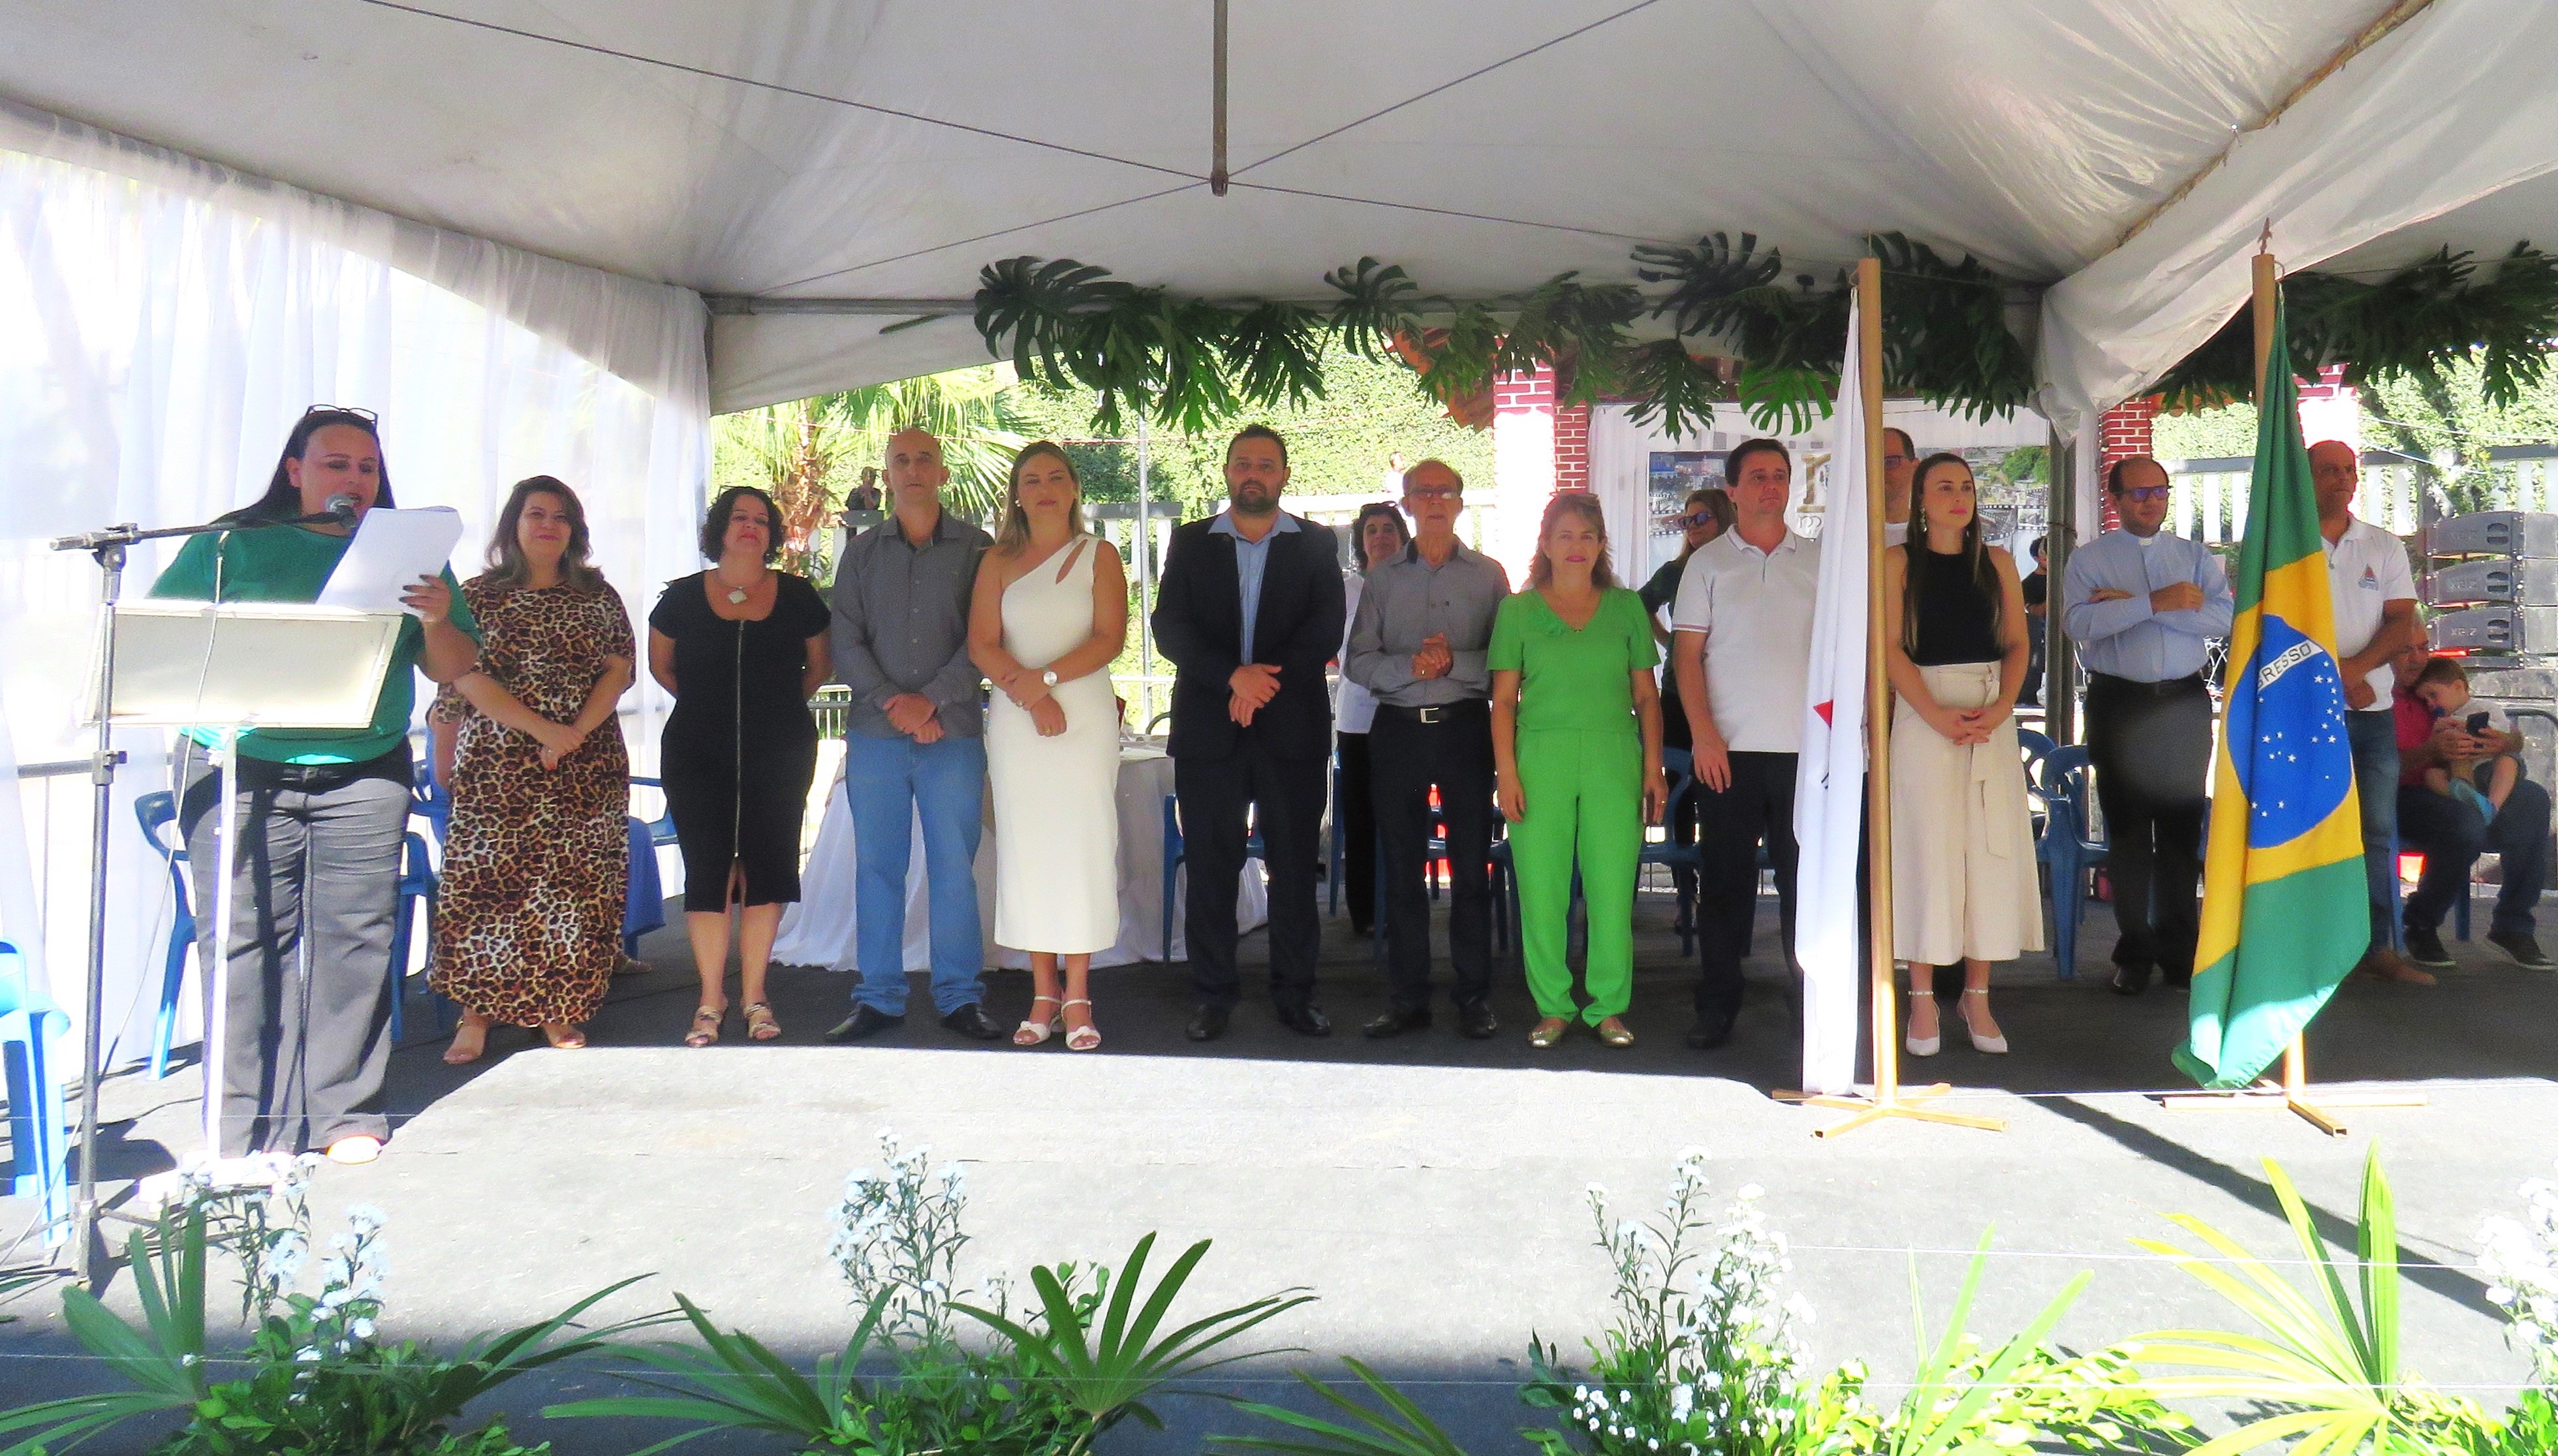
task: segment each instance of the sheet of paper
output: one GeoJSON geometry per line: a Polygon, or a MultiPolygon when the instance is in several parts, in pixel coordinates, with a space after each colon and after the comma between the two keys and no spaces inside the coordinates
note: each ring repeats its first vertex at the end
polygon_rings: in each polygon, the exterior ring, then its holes
{"type": "Polygon", "coordinates": [[[369,611],[406,610],[400,594],[417,581],[443,569],[460,538],[464,524],[457,511],[447,507],[406,510],[374,509],[362,515],[350,546],[317,599],[318,605],[347,607],[369,611]]]}

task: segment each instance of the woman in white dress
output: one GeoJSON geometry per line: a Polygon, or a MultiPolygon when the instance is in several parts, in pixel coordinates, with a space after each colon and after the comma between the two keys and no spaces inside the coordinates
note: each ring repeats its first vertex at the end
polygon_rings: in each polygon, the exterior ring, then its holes
{"type": "Polygon", "coordinates": [[[1029,952],[1036,991],[1030,1015],[1014,1034],[1015,1045],[1035,1047],[1063,1029],[1069,1050],[1090,1051],[1101,1043],[1091,1016],[1088,982],[1089,955],[1118,942],[1117,803],[1119,717],[1108,669],[1126,643],[1127,587],[1121,560],[1109,542],[1085,532],[1078,480],[1061,446],[1043,440],[1024,447],[1013,464],[1003,526],[975,579],[969,630],[970,659],[999,690],[990,707],[985,741],[994,801],[997,880],[994,940],[1029,952]]]}

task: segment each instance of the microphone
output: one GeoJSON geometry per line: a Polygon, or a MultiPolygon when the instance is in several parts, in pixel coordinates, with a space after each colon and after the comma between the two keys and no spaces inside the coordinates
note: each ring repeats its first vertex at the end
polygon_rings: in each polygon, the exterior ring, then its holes
{"type": "Polygon", "coordinates": [[[322,513],[335,519],[338,523],[353,527],[356,522],[356,499],[351,494],[341,493],[329,497],[322,513]]]}

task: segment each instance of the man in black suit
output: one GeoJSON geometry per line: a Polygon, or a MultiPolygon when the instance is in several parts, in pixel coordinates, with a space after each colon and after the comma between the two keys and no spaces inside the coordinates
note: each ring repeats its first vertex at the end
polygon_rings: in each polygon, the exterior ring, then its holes
{"type": "Polygon", "coordinates": [[[1253,424],[1232,438],[1224,465],[1230,502],[1226,511],[1176,528],[1164,563],[1153,623],[1158,648],[1176,664],[1170,743],[1189,878],[1185,926],[1200,1005],[1187,1030],[1194,1042],[1221,1036],[1238,998],[1236,894],[1250,823],[1262,833],[1269,884],[1270,963],[1273,996],[1281,1022],[1305,1036],[1328,1036],[1332,1025],[1314,1001],[1320,934],[1315,881],[1331,740],[1331,713],[1324,670],[1343,641],[1346,598],[1332,530],[1279,510],[1279,500],[1289,475],[1285,443],[1275,430],[1253,424]]]}

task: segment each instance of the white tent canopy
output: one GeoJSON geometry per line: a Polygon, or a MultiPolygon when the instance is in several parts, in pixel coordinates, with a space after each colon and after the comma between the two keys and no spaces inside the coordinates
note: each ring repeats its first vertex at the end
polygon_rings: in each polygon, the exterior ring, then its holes
{"type": "Polygon", "coordinates": [[[2557,134],[2532,83],[2558,18],[2528,0],[2272,5],[2235,0],[1996,0],[1918,7],[1886,0],[1563,0],[1563,4],[1237,2],[1230,22],[1232,193],[1209,193],[1211,0],[1132,0],[1107,6],[741,1],[718,6],[479,0],[20,0],[0,55],[0,96],[416,221],[714,299],[710,352],[710,398],[728,409],[983,360],[983,346],[962,317],[881,332],[967,299],[984,262],[1018,253],[1080,257],[1134,281],[1212,295],[1321,296],[1320,274],[1365,253],[1405,265],[1430,290],[1464,296],[1516,288],[1566,269],[1625,279],[1632,243],[1748,230],[1824,279],[1869,230],[1901,230],[2023,279],[2055,282],[2044,402],[2061,415],[2128,394],[2217,325],[2243,296],[2246,241],[2269,213],[2287,265],[2304,266],[2546,169],[2557,134]],[[2415,18],[2327,75],[2379,19],[2413,8],[2415,18]],[[2227,151],[2229,161],[2118,248],[2119,238],[2227,151]],[[2312,77],[2319,82],[2276,128],[2244,135],[2312,77]]]}

